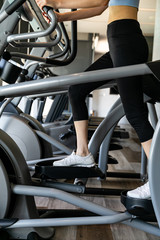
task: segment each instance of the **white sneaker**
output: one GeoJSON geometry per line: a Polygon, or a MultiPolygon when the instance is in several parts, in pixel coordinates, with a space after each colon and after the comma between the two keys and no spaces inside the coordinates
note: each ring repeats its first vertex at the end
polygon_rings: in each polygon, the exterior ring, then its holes
{"type": "Polygon", "coordinates": [[[83,157],[75,154],[75,152],[71,152],[73,153],[67,157],[63,159],[58,161],[54,161],[53,166],[71,166],[75,167],[73,166],[80,167],[91,167],[95,166],[95,162],[93,157],[91,153],[88,155],[83,157]]]}
{"type": "Polygon", "coordinates": [[[142,185],[142,186],[135,189],[127,192],[127,196],[134,198],[143,199],[149,199],[151,197],[149,185],[149,182],[145,183],[147,184],[142,185]]]}

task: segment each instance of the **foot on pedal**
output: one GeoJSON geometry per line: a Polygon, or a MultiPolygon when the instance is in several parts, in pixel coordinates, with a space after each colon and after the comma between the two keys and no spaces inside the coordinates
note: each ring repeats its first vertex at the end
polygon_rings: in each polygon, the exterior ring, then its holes
{"type": "Polygon", "coordinates": [[[142,186],[135,189],[127,192],[127,196],[134,198],[143,199],[149,199],[151,197],[149,185],[149,182],[145,183],[147,184],[142,185],[142,186]]]}
{"type": "Polygon", "coordinates": [[[58,161],[54,161],[53,166],[65,166],[82,167],[93,167],[95,166],[95,162],[93,157],[91,153],[90,153],[86,156],[82,156],[76,155],[74,151],[73,150],[72,154],[67,157],[63,159],[58,161]]]}

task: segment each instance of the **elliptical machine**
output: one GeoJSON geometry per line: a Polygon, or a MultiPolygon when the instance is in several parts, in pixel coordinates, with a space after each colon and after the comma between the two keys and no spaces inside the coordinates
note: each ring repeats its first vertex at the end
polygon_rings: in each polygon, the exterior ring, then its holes
{"type": "MultiPolygon", "coordinates": [[[[41,125],[35,120],[29,116],[25,114],[21,113],[21,116],[13,115],[10,114],[9,117],[4,114],[1,122],[2,128],[10,134],[19,146],[21,150],[24,154],[25,158],[28,162],[28,165],[37,163],[41,157],[41,159],[46,158],[45,163],[37,164],[36,169],[37,173],[41,176],[48,176],[48,169],[53,169],[50,176],[54,179],[65,178],[71,177],[69,178],[85,178],[94,177],[105,178],[106,176],[107,164],[102,157],[98,163],[98,168],[90,169],[85,168],[82,172],[79,168],[71,168],[65,168],[63,172],[62,169],[57,169],[52,167],[52,161],[57,159],[52,159],[52,154],[50,150],[50,143],[56,144],[61,150],[68,154],[70,154],[72,150],[56,141],[45,134],[45,132],[41,125]],[[26,132],[24,137],[21,132],[26,132]],[[15,134],[14,128],[16,129],[16,133],[15,134]],[[23,130],[18,131],[19,128],[23,130]],[[49,163],[49,157],[51,161],[49,163]],[[35,154],[33,157],[33,152],[35,154]],[[41,143],[42,140],[43,146],[41,143]],[[20,138],[22,135],[22,139],[20,138]]],[[[103,122],[97,130],[90,141],[89,146],[95,158],[97,157],[97,153],[99,149],[100,145],[102,141],[97,135],[105,136],[108,132],[120,119],[124,114],[123,108],[120,102],[115,111],[108,116],[103,122]]],[[[40,57],[36,57],[31,55],[29,56],[25,54],[17,53],[11,53],[12,56],[14,56],[32,59],[39,61],[45,61],[51,63],[62,65],[66,63],[55,60],[49,59],[45,59],[45,60],[40,57]]],[[[7,41],[17,46],[29,46],[30,43],[15,43],[15,39],[22,39],[24,36],[15,35],[7,36],[7,41]]],[[[107,194],[120,194],[121,190],[111,191],[107,189],[102,189],[102,194],[106,193],[107,194]]],[[[98,191],[99,195],[99,189],[93,189],[89,189],[89,193],[94,193],[98,191]]],[[[82,187],[82,188],[77,190],[79,191],[87,193],[86,188],[82,187]]],[[[25,33],[25,38],[29,38],[31,34],[26,34],[25,33]]],[[[114,81],[108,84],[110,86],[114,81]]],[[[36,43],[30,46],[35,46],[36,43]]],[[[39,44],[38,42],[38,46],[43,46],[39,44]]],[[[45,46],[48,46],[48,42],[45,46]]],[[[75,186],[72,187],[75,189],[75,186]]],[[[66,91],[68,87],[67,85],[66,91]]],[[[31,16],[31,14],[28,15],[31,16]]]]}
{"type": "MultiPolygon", "coordinates": [[[[28,168],[21,152],[13,140],[5,133],[1,129],[0,148],[1,155],[0,168],[0,174],[4,195],[1,195],[1,200],[3,207],[1,210],[1,225],[10,236],[10,237],[18,239],[30,238],[31,231],[36,232],[42,239],[48,239],[52,237],[55,231],[50,226],[80,225],[91,224],[110,224],[120,222],[153,234],[159,236],[160,236],[160,229],[153,224],[147,223],[127,212],[122,213],[116,212],[80,198],[61,190],[58,190],[54,188],[44,187],[39,183],[33,181],[30,176],[28,168]],[[63,218],[49,218],[47,213],[41,217],[38,213],[34,201],[34,196],[44,196],[57,198],[83,208],[93,214],[87,213],[89,216],[63,218]],[[43,233],[41,232],[43,226],[43,233]]],[[[156,76],[159,80],[159,67],[160,61],[150,63],[118,68],[114,71],[109,69],[75,75],[65,76],[63,77],[50,78],[46,81],[42,80],[33,82],[18,83],[14,85],[4,86],[0,88],[0,97],[8,97],[21,96],[25,94],[33,94],[40,93],[43,85],[46,87],[44,91],[57,90],[57,88],[66,87],[75,83],[75,78],[79,80],[80,83],[90,81],[97,81],[97,75],[100,81],[105,80],[107,75],[109,81],[117,77],[121,77],[137,75],[152,74],[156,76]]],[[[154,154],[159,155],[159,147],[157,147],[157,144],[152,145],[150,167],[151,170],[149,171],[150,177],[152,200],[154,204],[156,217],[159,223],[159,192],[156,184],[155,183],[159,175],[159,163],[158,158],[154,154]],[[155,156],[156,162],[153,161],[155,156]]],[[[104,139],[106,133],[100,129],[95,133],[101,141],[104,139]]],[[[157,134],[159,130],[155,132],[153,143],[156,143],[157,134]]],[[[92,152],[96,154],[98,143],[92,152]]],[[[112,116],[114,115],[114,111],[112,111],[112,116]]],[[[93,147],[92,143],[89,148],[93,147]]]]}

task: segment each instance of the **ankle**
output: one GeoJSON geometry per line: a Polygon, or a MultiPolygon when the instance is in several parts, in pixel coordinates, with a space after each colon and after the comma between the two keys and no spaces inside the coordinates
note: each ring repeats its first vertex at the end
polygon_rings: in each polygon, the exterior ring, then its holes
{"type": "Polygon", "coordinates": [[[76,153],[76,155],[83,157],[88,156],[90,154],[89,150],[85,150],[81,151],[83,150],[78,150],[74,153],[76,153]]]}

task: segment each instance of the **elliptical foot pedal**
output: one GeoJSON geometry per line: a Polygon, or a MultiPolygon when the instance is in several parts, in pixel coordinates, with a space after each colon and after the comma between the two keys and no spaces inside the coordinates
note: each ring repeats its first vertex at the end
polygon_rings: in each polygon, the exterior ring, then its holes
{"type": "Polygon", "coordinates": [[[117,159],[116,159],[110,155],[108,155],[108,164],[118,164],[118,163],[117,159]]]}
{"type": "Polygon", "coordinates": [[[41,179],[65,179],[84,178],[88,178],[95,177],[104,178],[104,173],[102,173],[100,169],[97,166],[89,168],[87,167],[67,167],[61,166],[57,167],[53,166],[53,161],[49,161],[51,160],[47,161],[41,162],[35,165],[35,174],[39,176],[40,176],[41,179]]]}
{"type": "Polygon", "coordinates": [[[129,213],[139,218],[144,220],[145,221],[149,221],[153,222],[157,221],[155,215],[154,210],[151,199],[142,199],[134,198],[127,196],[127,191],[123,191],[121,194],[121,202],[125,207],[129,213]]]}

